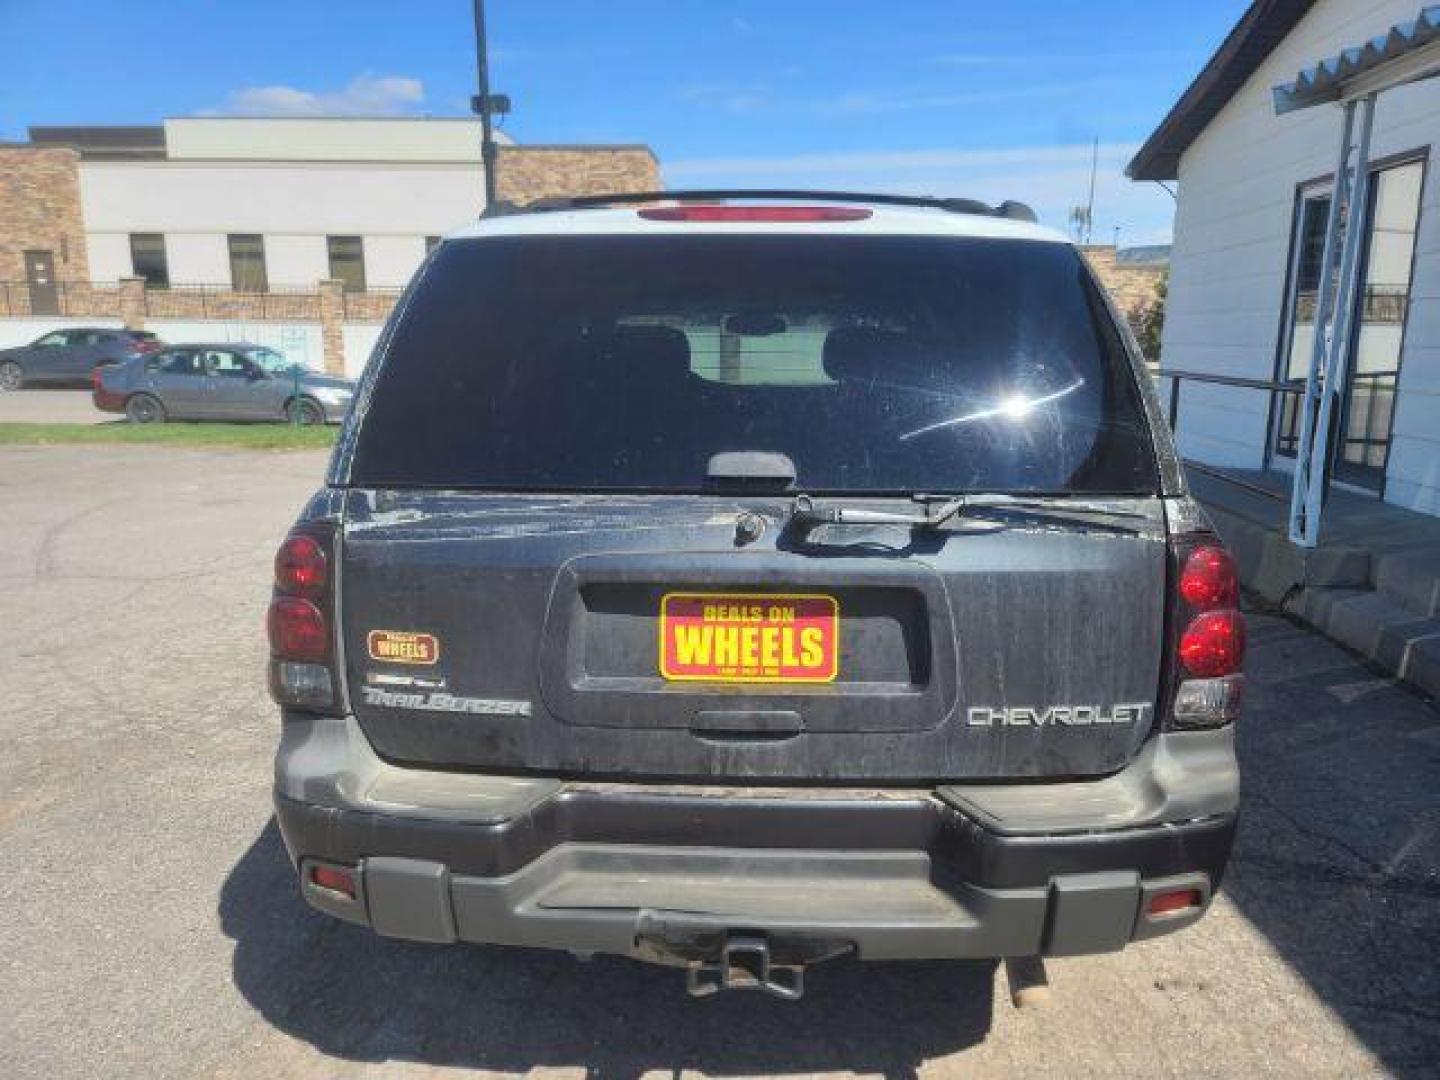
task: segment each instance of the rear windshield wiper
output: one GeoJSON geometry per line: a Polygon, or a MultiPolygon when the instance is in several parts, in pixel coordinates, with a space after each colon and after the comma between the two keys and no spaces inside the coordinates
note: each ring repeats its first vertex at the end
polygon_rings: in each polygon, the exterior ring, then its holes
{"type": "Polygon", "coordinates": [[[919,513],[908,513],[875,510],[845,505],[817,505],[810,495],[797,494],[792,504],[791,523],[797,527],[808,528],[831,524],[892,524],[923,528],[936,528],[960,514],[968,506],[965,496],[944,497],[913,494],[912,499],[922,505],[919,513]]]}
{"type": "Polygon", "coordinates": [[[797,494],[792,505],[791,523],[805,529],[830,524],[894,524],[926,529],[937,528],[964,513],[989,511],[996,515],[964,523],[979,532],[1006,528],[1003,518],[1009,514],[1067,520],[1086,519],[1092,526],[1133,533],[1135,528],[1104,519],[1144,520],[1147,515],[1092,501],[1053,500],[1004,494],[942,495],[916,493],[909,496],[923,508],[919,513],[883,511],[843,505],[819,505],[807,494],[797,494]]]}

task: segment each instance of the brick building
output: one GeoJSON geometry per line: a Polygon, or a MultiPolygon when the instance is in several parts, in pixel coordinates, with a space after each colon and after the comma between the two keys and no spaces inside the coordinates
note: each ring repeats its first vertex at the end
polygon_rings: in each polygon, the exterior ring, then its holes
{"type": "MultiPolygon", "coordinates": [[[[32,127],[29,144],[0,146],[0,282],[33,286],[36,311],[49,307],[53,282],[112,283],[139,276],[153,287],[208,285],[255,292],[313,286],[322,279],[341,280],[351,292],[402,287],[437,237],[481,212],[484,204],[478,121],[396,118],[184,118],[149,127],[32,127]]],[[[502,199],[520,203],[546,195],[654,188],[660,184],[655,156],[646,146],[518,146],[502,135],[497,180],[502,199]]]]}

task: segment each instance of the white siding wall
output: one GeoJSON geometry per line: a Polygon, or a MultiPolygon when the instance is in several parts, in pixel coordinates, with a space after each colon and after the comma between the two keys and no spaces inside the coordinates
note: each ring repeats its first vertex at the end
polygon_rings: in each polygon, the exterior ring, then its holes
{"type": "MultiPolygon", "coordinates": [[[[1270,88],[1291,80],[1299,70],[1415,16],[1418,0],[1320,0],[1187,151],[1180,166],[1180,193],[1162,359],[1164,366],[1267,379],[1274,375],[1297,184],[1332,172],[1340,135],[1339,108],[1323,106],[1279,117],[1274,114],[1270,88]]],[[[1378,104],[1372,157],[1379,158],[1414,149],[1434,148],[1422,206],[1411,314],[1407,333],[1386,498],[1404,505],[1440,513],[1440,179],[1440,80],[1387,91],[1378,104]]],[[[1179,436],[1182,452],[1197,459],[1225,465],[1258,467],[1263,459],[1268,400],[1262,392],[1187,384],[1182,393],[1179,436]]]]}

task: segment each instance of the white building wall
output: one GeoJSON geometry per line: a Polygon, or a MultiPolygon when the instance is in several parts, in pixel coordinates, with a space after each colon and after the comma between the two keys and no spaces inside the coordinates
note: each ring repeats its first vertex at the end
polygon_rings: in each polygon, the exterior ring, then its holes
{"type": "Polygon", "coordinates": [[[394,236],[368,235],[364,241],[364,251],[367,285],[371,287],[383,288],[404,287],[425,255],[424,237],[420,236],[394,236]]]}
{"type": "Polygon", "coordinates": [[[468,163],[405,164],[397,163],[198,162],[163,160],[115,161],[81,161],[80,186],[87,228],[97,232],[149,232],[363,234],[370,232],[421,236],[442,233],[477,216],[483,200],[483,184],[478,167],[468,163]]]}
{"type": "MultiPolygon", "coordinates": [[[[481,125],[478,119],[458,118],[431,119],[401,118],[201,118],[171,118],[164,122],[168,154],[172,159],[331,161],[461,161],[475,163],[480,162],[481,125]]],[[[514,141],[498,130],[494,136],[503,145],[514,141]]]]}
{"type": "Polygon", "coordinates": [[[352,378],[358,378],[363,372],[383,328],[383,323],[356,323],[344,325],[342,332],[345,374],[352,378]]]}
{"type": "Polygon", "coordinates": [[[91,280],[102,283],[113,283],[124,277],[131,276],[133,269],[128,234],[87,232],[86,238],[91,280]]]}
{"type": "Polygon", "coordinates": [[[227,236],[216,233],[166,233],[165,242],[170,279],[172,283],[215,284],[229,286],[231,282],[227,236]]]}
{"type": "Polygon", "coordinates": [[[318,322],[286,323],[263,321],[185,320],[154,319],[146,321],[146,328],[170,343],[203,343],[242,342],[271,347],[289,359],[319,370],[324,370],[324,356],[322,330],[318,322]]]}
{"type": "Polygon", "coordinates": [[[309,286],[329,275],[326,236],[357,235],[364,237],[368,281],[377,286],[403,286],[423,257],[425,236],[443,234],[476,216],[483,204],[483,182],[477,165],[470,162],[296,162],[148,160],[80,162],[81,195],[90,243],[92,277],[102,282],[130,274],[129,234],[158,232],[165,236],[173,284],[229,283],[227,233],[250,233],[264,236],[268,275],[271,286],[309,286]]]}
{"type": "MultiPolygon", "coordinates": [[[[1276,117],[1270,90],[1308,66],[1416,16],[1417,0],[1320,0],[1183,155],[1162,360],[1163,367],[1268,379],[1275,375],[1297,185],[1332,172],[1340,138],[1340,109],[1324,106],[1276,117]]],[[[1422,203],[1411,311],[1402,365],[1386,498],[1403,505],[1440,511],[1440,257],[1440,162],[1432,159],[1422,203]]],[[[1255,468],[1263,462],[1269,400],[1263,392],[1191,384],[1182,391],[1179,438],[1182,452],[1200,461],[1255,468]]],[[[1440,147],[1440,80],[1389,90],[1379,98],[1372,155],[1376,159],[1411,150],[1440,147]]]]}
{"type": "Polygon", "coordinates": [[[313,287],[316,282],[329,277],[328,253],[325,236],[288,234],[264,234],[268,282],[271,287],[313,287]]]}

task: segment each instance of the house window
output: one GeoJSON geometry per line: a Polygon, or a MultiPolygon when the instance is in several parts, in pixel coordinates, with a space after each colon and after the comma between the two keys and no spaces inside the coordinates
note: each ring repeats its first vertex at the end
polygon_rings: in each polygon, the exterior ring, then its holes
{"type": "Polygon", "coordinates": [[[245,292],[264,292],[268,290],[263,237],[255,234],[233,234],[228,236],[229,257],[232,289],[245,292]]]}
{"type": "Polygon", "coordinates": [[[358,236],[329,236],[327,242],[330,277],[344,283],[345,292],[365,292],[366,284],[362,238],[358,236]]]}
{"type": "MultiPolygon", "coordinates": [[[[1412,270],[1426,162],[1413,159],[1381,165],[1371,175],[1363,227],[1361,281],[1351,322],[1351,351],[1332,473],[1338,479],[1378,491],[1382,487],[1390,442],[1404,330],[1409,306],[1412,270]]],[[[1329,184],[1302,189],[1292,244],[1292,272],[1280,366],[1283,378],[1301,386],[1306,378],[1314,348],[1316,311],[1322,276],[1323,246],[1331,199],[1329,184]]],[[[1299,393],[1281,394],[1273,449],[1282,456],[1294,456],[1298,444],[1300,423],[1299,393]]]]}
{"type": "Polygon", "coordinates": [[[168,288],[170,283],[164,238],[162,234],[130,234],[130,243],[133,274],[145,280],[147,287],[160,289],[168,288]]]}

